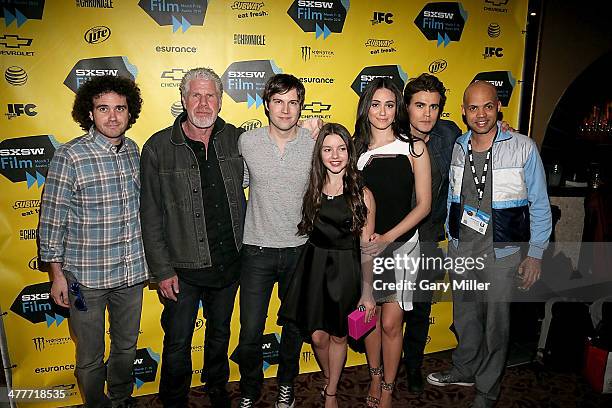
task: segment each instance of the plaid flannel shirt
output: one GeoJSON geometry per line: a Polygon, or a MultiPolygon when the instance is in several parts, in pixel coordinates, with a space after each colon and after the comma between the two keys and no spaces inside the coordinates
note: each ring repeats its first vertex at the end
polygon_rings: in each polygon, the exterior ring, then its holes
{"type": "Polygon", "coordinates": [[[145,281],[148,275],[141,235],[139,211],[139,152],[136,143],[127,137],[120,151],[102,135],[92,127],[88,133],[57,148],[48,170],[42,202],[39,228],[41,261],[62,263],[63,270],[71,272],[82,285],[97,289],[113,288],[125,284],[132,285],[145,281]]]}

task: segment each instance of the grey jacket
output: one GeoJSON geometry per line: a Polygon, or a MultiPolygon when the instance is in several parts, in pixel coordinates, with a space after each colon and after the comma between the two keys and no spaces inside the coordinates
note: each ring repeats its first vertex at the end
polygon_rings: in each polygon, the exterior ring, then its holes
{"type": "MultiPolygon", "coordinates": [[[[195,154],[187,144],[180,125],[188,115],[184,112],[176,118],[173,125],[154,134],[143,146],[141,157],[141,193],[140,204],[142,231],[146,258],[153,281],[158,282],[176,275],[174,268],[202,268],[212,266],[207,236],[199,168],[195,154]]],[[[238,151],[237,140],[243,130],[225,122],[218,117],[214,125],[212,138],[219,162],[227,194],[236,248],[240,250],[242,243],[246,201],[242,185],[244,169],[243,160],[238,151]]]]}

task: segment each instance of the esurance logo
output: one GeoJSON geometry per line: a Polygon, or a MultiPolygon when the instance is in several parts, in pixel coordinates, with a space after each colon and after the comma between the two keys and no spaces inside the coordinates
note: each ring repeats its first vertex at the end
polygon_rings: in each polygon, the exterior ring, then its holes
{"type": "Polygon", "coordinates": [[[97,76],[109,75],[126,77],[135,80],[138,73],[137,67],[129,62],[127,57],[123,56],[114,56],[110,57],[105,57],[85,59],[78,61],[65,79],[64,84],[75,93],[82,84],[91,78],[97,76]]]}
{"type": "Polygon", "coordinates": [[[487,81],[495,86],[497,90],[499,100],[504,107],[507,106],[512,95],[512,91],[516,84],[516,80],[510,71],[492,71],[490,72],[482,72],[477,74],[472,81],[473,82],[479,80],[487,81]]]}
{"type": "Polygon", "coordinates": [[[40,187],[44,184],[49,164],[55,152],[55,148],[60,144],[50,135],[39,135],[8,139],[0,141],[0,173],[14,183],[23,182],[27,182],[27,189],[36,184],[40,187]]]}
{"type": "Polygon", "coordinates": [[[27,73],[22,67],[16,66],[9,66],[5,71],[5,79],[10,85],[17,86],[21,86],[26,84],[28,77],[27,73]]]}
{"type": "Polygon", "coordinates": [[[173,33],[181,29],[184,34],[192,25],[203,26],[208,4],[208,0],[140,0],[138,4],[159,26],[172,26],[173,33]]]}
{"type": "Polygon", "coordinates": [[[111,32],[110,28],[105,26],[95,26],[86,31],[84,35],[84,40],[88,43],[93,44],[97,44],[106,41],[110,38],[111,32]]]}
{"type": "Polygon", "coordinates": [[[133,371],[134,381],[138,390],[144,383],[156,381],[155,380],[160,359],[160,355],[156,353],[150,348],[143,349],[137,349],[136,355],[133,366],[133,371]]]}
{"type": "Polygon", "coordinates": [[[336,0],[322,1],[300,0],[294,0],[287,12],[296,24],[305,32],[314,32],[317,39],[322,36],[324,40],[332,33],[341,33],[345,22],[349,7],[349,0],[336,0]]]}
{"type": "Polygon", "coordinates": [[[10,310],[14,313],[29,321],[34,324],[45,322],[48,329],[54,322],[58,327],[65,319],[69,317],[69,309],[61,307],[55,304],[50,295],[51,282],[45,282],[26,286],[17,296],[11,306],[10,310]]]}
{"type": "Polygon", "coordinates": [[[428,71],[433,74],[438,73],[443,71],[447,68],[448,64],[446,60],[442,59],[438,59],[430,63],[429,68],[428,66],[428,71]]]}
{"type": "Polygon", "coordinates": [[[2,1],[2,8],[0,12],[5,21],[5,26],[8,27],[15,23],[18,28],[25,24],[30,19],[42,20],[45,0],[9,0],[7,1],[2,1]]]}
{"type": "Polygon", "coordinates": [[[438,3],[428,3],[421,11],[414,22],[419,29],[428,40],[437,42],[438,47],[443,43],[445,48],[451,41],[460,41],[461,36],[467,19],[467,13],[461,4],[456,2],[440,2],[438,3]]]}
{"type": "Polygon", "coordinates": [[[266,83],[269,78],[278,73],[282,72],[272,60],[252,60],[250,61],[241,61],[232,63],[223,74],[221,78],[225,91],[233,101],[238,103],[247,102],[249,109],[254,105],[256,109],[263,104],[262,94],[266,83]]]}
{"type": "Polygon", "coordinates": [[[386,77],[391,79],[391,81],[397,85],[399,89],[403,90],[406,81],[408,77],[399,65],[384,65],[380,66],[372,66],[366,67],[357,75],[352,84],[351,87],[359,96],[368,84],[373,80],[380,77],[386,77]]]}

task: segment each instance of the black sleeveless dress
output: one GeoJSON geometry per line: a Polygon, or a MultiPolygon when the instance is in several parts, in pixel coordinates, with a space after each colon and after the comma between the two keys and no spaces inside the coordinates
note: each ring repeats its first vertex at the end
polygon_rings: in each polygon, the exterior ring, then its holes
{"type": "Polygon", "coordinates": [[[350,231],[352,216],[345,197],[341,195],[329,199],[323,195],[320,211],[312,232],[306,245],[279,311],[279,323],[288,320],[293,321],[306,336],[317,330],[323,330],[332,335],[339,337],[347,336],[348,330],[347,316],[355,309],[360,298],[362,281],[360,257],[359,237],[350,231]]]}

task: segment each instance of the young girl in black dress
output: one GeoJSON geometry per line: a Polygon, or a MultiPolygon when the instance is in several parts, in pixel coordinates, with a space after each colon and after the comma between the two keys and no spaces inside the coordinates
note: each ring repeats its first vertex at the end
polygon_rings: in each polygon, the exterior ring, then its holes
{"type": "Polygon", "coordinates": [[[367,322],[374,316],[376,307],[372,294],[372,258],[366,255],[362,256],[360,249],[360,238],[369,237],[374,233],[374,221],[375,211],[373,197],[369,190],[363,187],[356,165],[357,155],[349,133],[344,126],[328,122],[320,131],[314,150],[308,187],[303,200],[302,219],[298,226],[299,234],[310,236],[279,312],[279,318],[294,321],[303,331],[311,336],[313,349],[327,381],[323,393],[326,408],[337,408],[336,390],[345,361],[347,351],[348,315],[360,305],[365,306],[367,322]]]}

